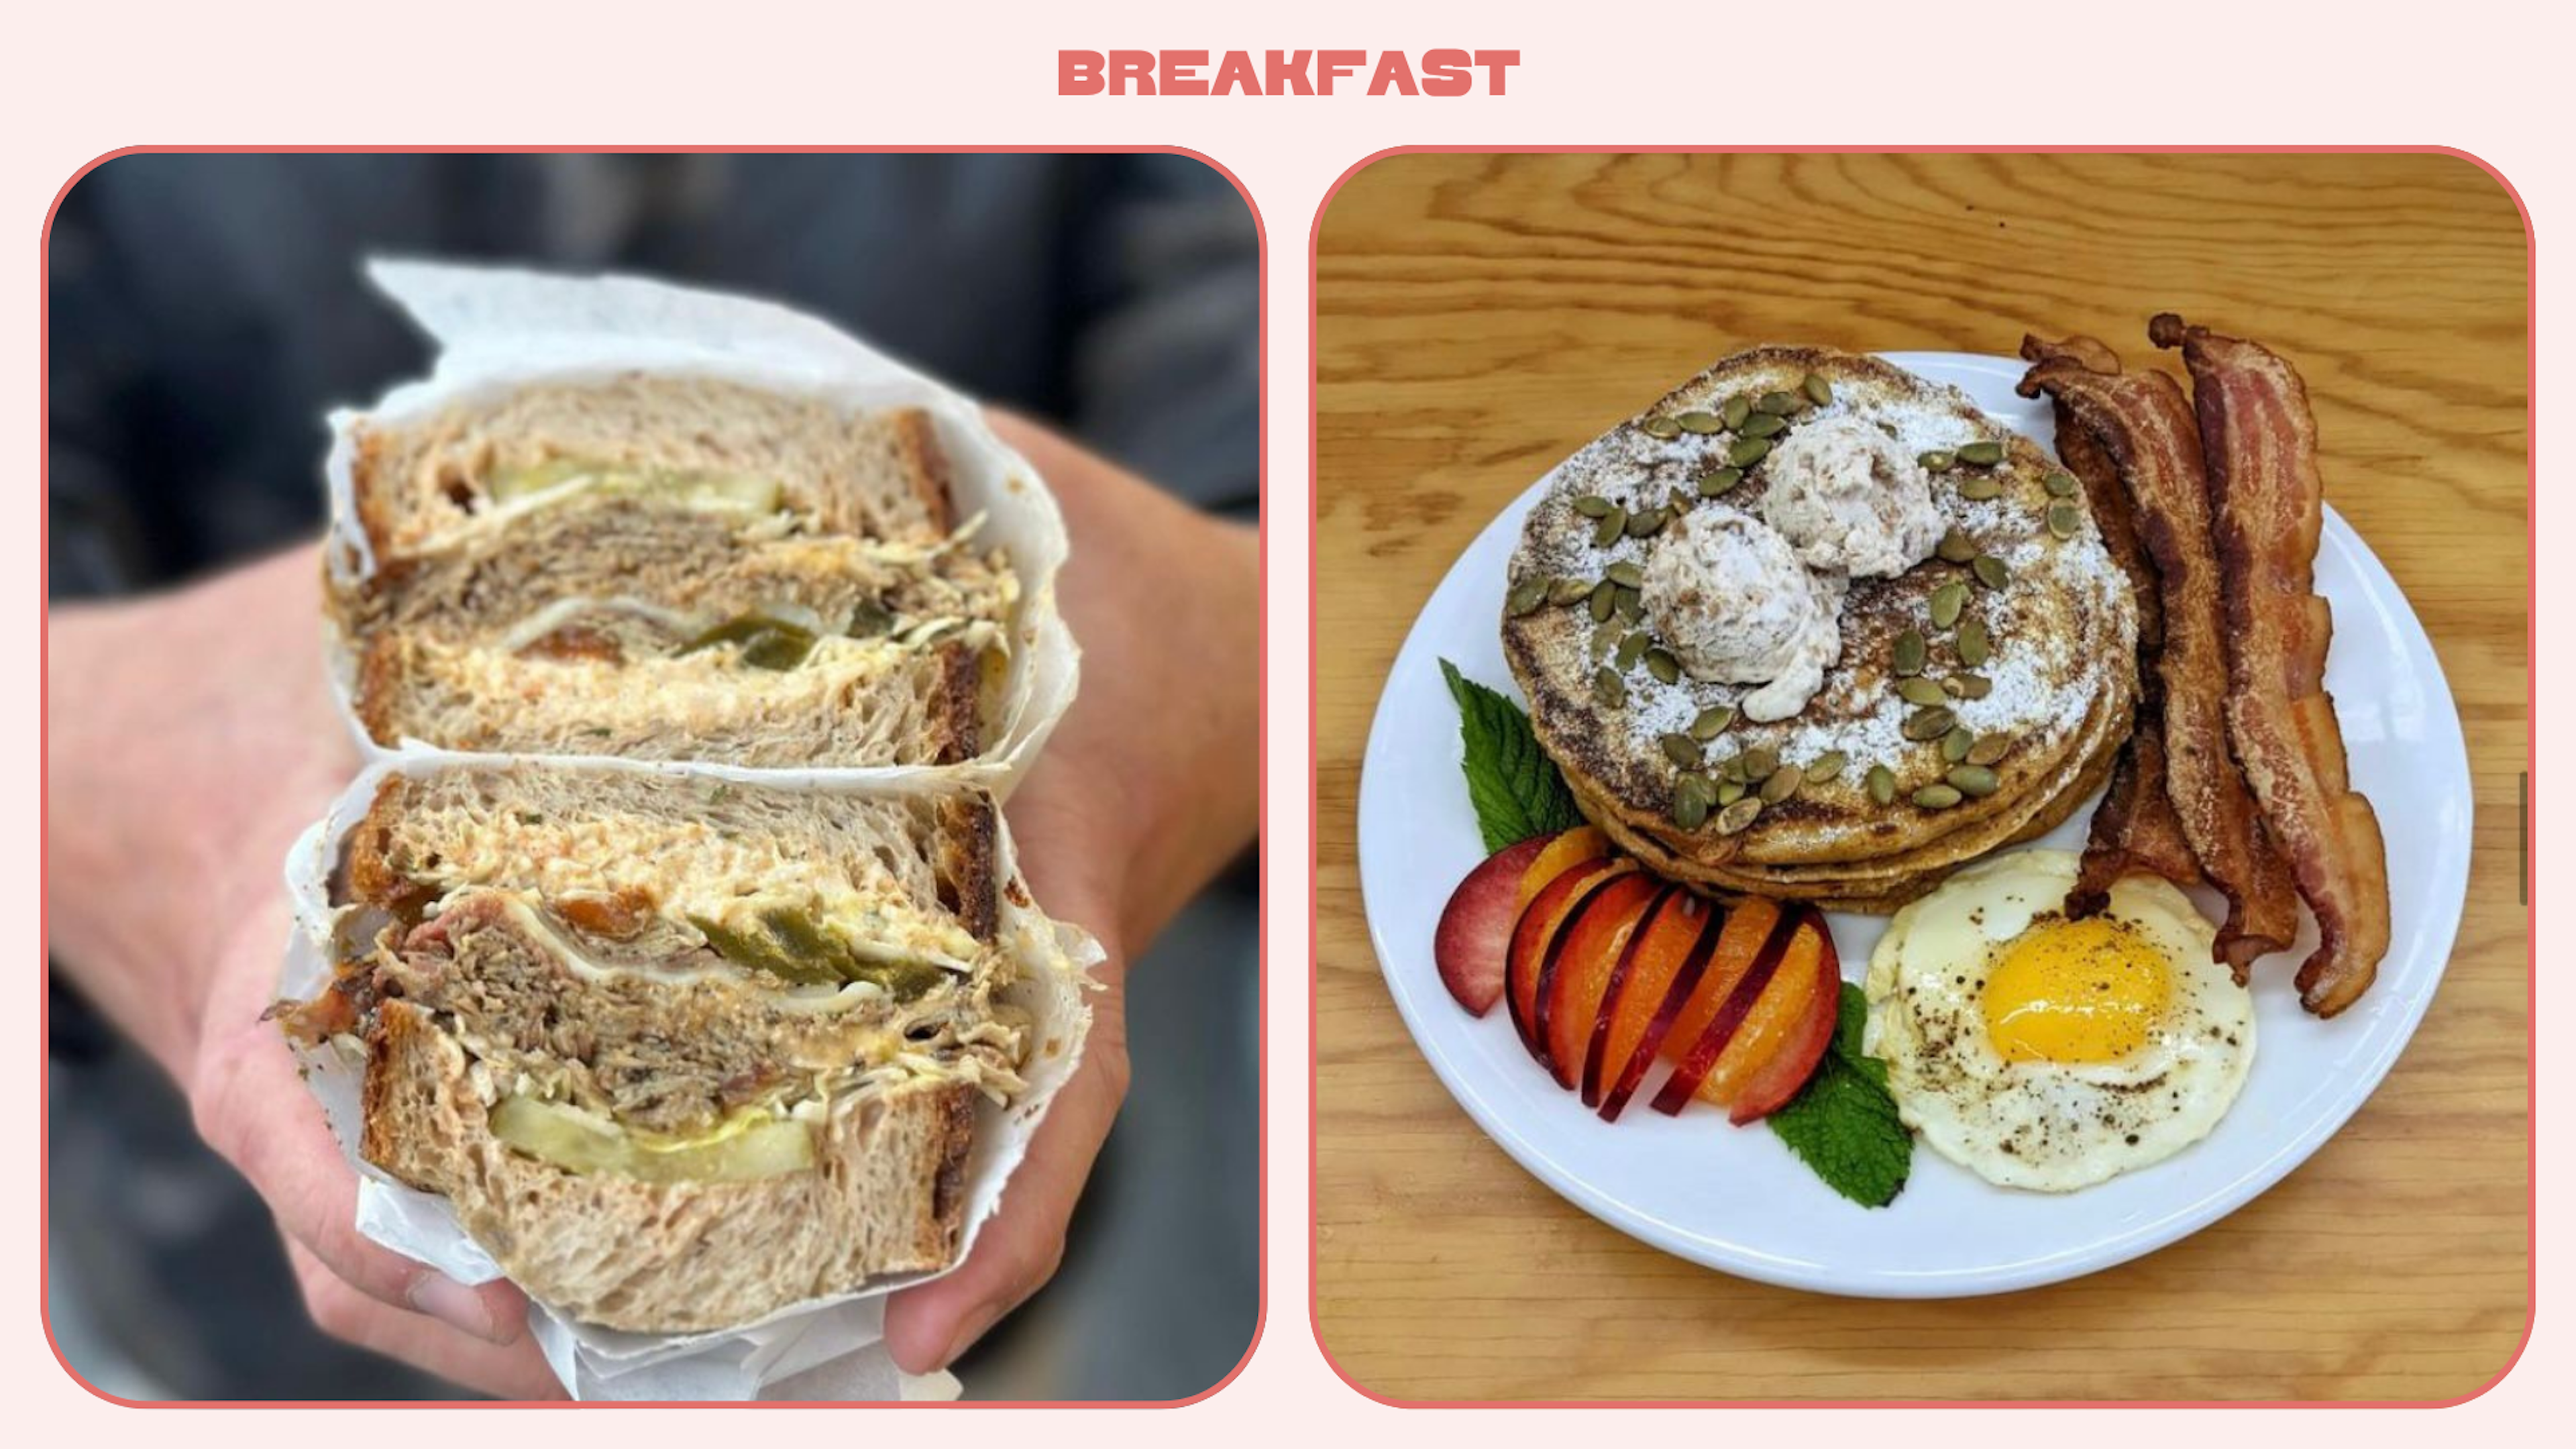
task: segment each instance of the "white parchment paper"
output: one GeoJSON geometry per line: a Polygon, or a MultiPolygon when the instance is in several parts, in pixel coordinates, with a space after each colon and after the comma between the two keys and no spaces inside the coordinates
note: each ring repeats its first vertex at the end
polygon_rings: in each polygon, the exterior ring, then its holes
{"type": "MultiPolygon", "coordinates": [[[[621,1332],[575,1321],[542,1304],[531,1304],[531,1330],[567,1391],[577,1398],[613,1400],[872,1400],[953,1398],[959,1387],[948,1374],[914,1377],[897,1369],[881,1344],[885,1294],[940,1274],[916,1273],[878,1279],[857,1292],[792,1307],[756,1324],[717,1333],[663,1336],[621,1332]]],[[[1078,1065],[1090,1014],[1083,997],[1085,975],[1104,955],[1087,934],[1016,903],[1005,890],[998,938],[1019,962],[1021,979],[1008,997],[1035,1017],[1025,1093],[1007,1108],[983,1101],[967,1166],[967,1197],[959,1258],[970,1250],[1054,1096],[1078,1065]]],[[[357,1225],[363,1235],[465,1284],[502,1277],[500,1267],[461,1229],[444,1198],[407,1187],[359,1158],[362,1061],[329,1046],[301,1053],[306,1079],[361,1183],[357,1225]]],[[[421,777],[443,769],[507,767],[495,758],[432,753],[383,758],[368,766],[288,854],[286,880],[294,916],[279,988],[283,998],[308,999],[328,983],[339,906],[331,892],[345,842],[388,774],[421,777]]],[[[907,772],[724,772],[762,785],[881,797],[964,787],[965,779],[907,772]]],[[[545,769],[651,774],[703,780],[716,772],[684,765],[594,759],[544,761],[545,769]]],[[[1016,859],[1006,822],[998,839],[1003,880],[1017,883],[1016,859]]]]}
{"type": "MultiPolygon", "coordinates": [[[[975,544],[1006,548],[1022,585],[1004,694],[1002,730],[976,761],[954,768],[1004,796],[1026,770],[1077,690],[1080,652],[1056,608],[1055,577],[1069,549],[1061,513],[1034,467],[993,433],[973,400],[818,319],[766,302],[622,276],[570,277],[507,269],[377,260],[368,275],[440,348],[430,377],[393,388],[367,410],[337,410],[326,468],[333,517],[325,557],[334,579],[344,585],[371,575],[377,563],[352,508],[353,426],[363,419],[393,425],[532,384],[586,381],[639,370],[716,379],[826,401],[847,411],[914,405],[931,417],[946,457],[959,517],[985,516],[975,544]]],[[[327,636],[334,689],[357,745],[369,760],[428,750],[416,741],[390,751],[374,743],[348,707],[356,656],[335,630],[327,636]]],[[[835,774],[896,774],[921,766],[824,772],[835,774]]]]}

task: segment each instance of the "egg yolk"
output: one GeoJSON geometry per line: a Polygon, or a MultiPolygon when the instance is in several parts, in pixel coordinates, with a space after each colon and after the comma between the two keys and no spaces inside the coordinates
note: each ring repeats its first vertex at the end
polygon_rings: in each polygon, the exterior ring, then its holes
{"type": "Polygon", "coordinates": [[[2079,920],[2049,919],[2037,922],[2013,941],[1988,975],[1980,1002],[1991,1045],[2007,1062],[2095,1063],[2123,1059],[2144,1045],[2173,992],[2170,974],[2162,953],[2130,924],[2106,916],[2079,920]]]}

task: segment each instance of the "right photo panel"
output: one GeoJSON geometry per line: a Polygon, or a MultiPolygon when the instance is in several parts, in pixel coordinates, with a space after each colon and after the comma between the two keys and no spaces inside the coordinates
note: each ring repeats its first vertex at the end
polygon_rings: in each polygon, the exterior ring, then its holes
{"type": "Polygon", "coordinates": [[[1317,852],[1313,1304],[1321,1346],[1353,1387],[1391,1401],[2455,1401],[2506,1372],[2531,1322],[2528,869],[2530,230],[2511,188],[2458,152],[2357,153],[1391,153],[1346,176],[1317,221],[1314,329],[1317,852]]]}

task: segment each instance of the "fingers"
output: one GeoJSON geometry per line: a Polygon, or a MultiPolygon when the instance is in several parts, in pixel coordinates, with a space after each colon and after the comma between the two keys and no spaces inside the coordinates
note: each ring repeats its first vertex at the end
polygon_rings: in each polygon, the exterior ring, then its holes
{"type": "Polygon", "coordinates": [[[269,1206],[289,1238],[352,1292],[376,1304],[427,1318],[495,1345],[515,1344],[524,1338],[526,1303],[522,1294],[504,1282],[467,1288],[361,1236],[354,1225],[358,1184],[273,1025],[252,1020],[245,1028],[212,1028],[193,1100],[200,1134],[244,1175],[269,1206]]]}
{"type": "Polygon", "coordinates": [[[309,1250],[290,1238],[287,1250],[308,1308],[318,1326],[336,1338],[400,1360],[476,1391],[512,1400],[551,1400],[567,1397],[533,1340],[525,1337],[507,1346],[496,1345],[410,1311],[386,1304],[357,1290],[309,1250]]]}
{"type": "Polygon", "coordinates": [[[1110,1031],[1096,1031],[1081,1067],[1060,1092],[1010,1181],[998,1214],[985,1224],[965,1264],[944,1277],[898,1293],[889,1302],[885,1327],[887,1346],[899,1367],[916,1374],[942,1369],[1053,1276],[1061,1260],[1067,1223],[1125,1093],[1126,1058],[1113,1013],[1102,1013],[1110,1031]]]}

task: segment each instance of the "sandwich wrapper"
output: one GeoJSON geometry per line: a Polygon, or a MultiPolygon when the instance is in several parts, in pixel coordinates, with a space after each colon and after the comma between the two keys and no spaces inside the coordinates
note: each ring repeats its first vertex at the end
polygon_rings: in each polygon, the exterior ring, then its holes
{"type": "MultiPolygon", "coordinates": [[[[578,1400],[915,1400],[955,1398],[960,1387],[950,1374],[906,1375],[882,1346],[885,1295],[942,1273],[886,1275],[855,1292],[794,1306],[745,1327],[710,1333],[659,1336],[619,1331],[574,1320],[532,1301],[529,1327],[562,1384],[578,1400]]],[[[971,1249],[1053,1097],[1078,1066],[1090,1012],[1082,998],[1088,973],[1105,955],[1088,934],[1018,904],[1003,891],[999,937],[1022,962],[1022,977],[1006,998],[1034,1016],[1026,1092],[1007,1108],[982,1100],[970,1153],[959,1260],[971,1249]]],[[[444,1198],[404,1186],[359,1157],[363,1060],[329,1044],[299,1053],[306,1081],[361,1184],[356,1223],[362,1235],[468,1285],[503,1277],[501,1269],[460,1227],[444,1198]]],[[[294,918],[280,982],[283,999],[308,999],[329,983],[336,917],[330,886],[348,833],[362,818],[387,774],[420,775],[489,761],[443,754],[380,761],[363,770],[322,819],[300,836],[285,865],[294,918]]],[[[770,772],[761,777],[766,785],[882,796],[956,787],[962,783],[844,772],[770,772]]],[[[706,778],[706,771],[668,764],[601,759],[548,762],[550,768],[706,778]]],[[[1002,880],[1019,880],[1006,821],[997,841],[1002,880]]]]}
{"type": "MultiPolygon", "coordinates": [[[[364,418],[389,424],[422,418],[454,405],[540,383],[576,383],[640,371],[712,379],[826,401],[851,412],[911,405],[930,416],[944,454],[958,517],[983,519],[972,546],[1005,548],[1023,590],[1008,637],[1011,647],[998,736],[975,761],[939,769],[961,774],[1006,798],[1076,693],[1080,652],[1057,608],[1054,579],[1070,548],[1060,510],[1033,466],[992,432],[975,401],[820,320],[775,304],[630,277],[569,277],[507,269],[377,259],[368,265],[369,279],[439,346],[430,377],[393,388],[366,411],[337,410],[330,419],[334,440],[325,465],[333,519],[325,543],[326,566],[337,585],[370,577],[378,565],[353,509],[354,426],[364,418]]],[[[329,671],[344,720],[368,760],[432,751],[416,740],[389,751],[366,734],[350,705],[357,656],[334,629],[329,638],[329,671]]],[[[816,771],[818,777],[917,773],[926,767],[851,768],[816,771]]]]}

